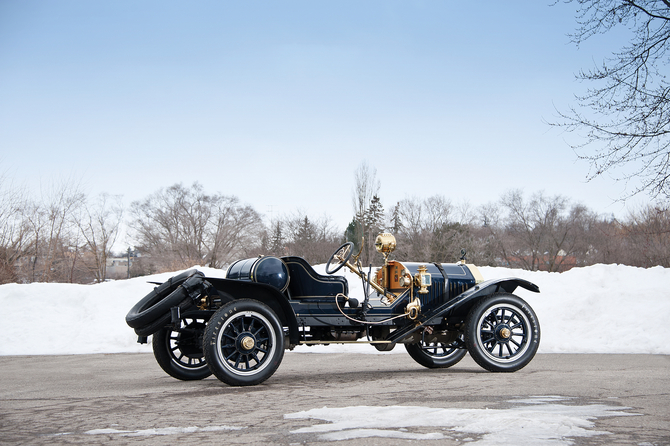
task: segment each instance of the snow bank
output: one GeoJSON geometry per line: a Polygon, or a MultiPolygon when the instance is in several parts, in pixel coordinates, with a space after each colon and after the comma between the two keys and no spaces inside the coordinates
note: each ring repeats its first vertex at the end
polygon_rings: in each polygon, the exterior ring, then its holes
{"type": "MultiPolygon", "coordinates": [[[[91,285],[50,283],[10,284],[0,285],[0,305],[3,310],[3,340],[0,344],[0,355],[80,354],[99,353],[144,352],[151,351],[151,346],[136,344],[137,337],[132,329],[125,324],[125,316],[133,305],[157,286],[147,282],[163,282],[178,273],[165,273],[155,275],[91,285]]],[[[211,277],[224,277],[225,271],[198,267],[202,272],[211,277]]]]}
{"type": "MultiPolygon", "coordinates": [[[[670,312],[670,269],[659,267],[645,269],[616,265],[597,265],[574,269],[562,274],[484,267],[480,269],[485,278],[520,277],[536,283],[542,292],[537,294],[518,289],[516,293],[529,302],[538,315],[542,332],[540,353],[637,353],[670,354],[670,345],[666,341],[670,336],[670,326],[664,320],[670,312]]],[[[13,284],[0,285],[0,304],[3,311],[3,340],[0,344],[0,355],[80,354],[95,353],[150,352],[151,346],[137,344],[134,331],[125,324],[125,316],[129,309],[155,286],[150,281],[163,282],[177,272],[91,285],[33,283],[25,285],[13,284]]],[[[377,353],[375,349],[367,345],[358,346],[332,345],[318,348],[297,348],[296,352],[330,352],[343,351],[377,353]]],[[[362,296],[361,280],[347,272],[351,296],[362,296]]],[[[224,271],[199,267],[208,277],[224,277],[224,271]]],[[[317,268],[323,274],[323,265],[317,268]]]]}
{"type": "Polygon", "coordinates": [[[519,288],[515,293],[525,299],[536,312],[541,326],[540,353],[637,353],[670,354],[670,346],[664,340],[670,336],[670,325],[666,323],[670,310],[670,269],[659,267],[647,269],[616,265],[600,265],[581,268],[575,268],[564,273],[533,272],[501,268],[479,268],[486,279],[514,276],[536,283],[540,288],[540,295],[519,288]]]}

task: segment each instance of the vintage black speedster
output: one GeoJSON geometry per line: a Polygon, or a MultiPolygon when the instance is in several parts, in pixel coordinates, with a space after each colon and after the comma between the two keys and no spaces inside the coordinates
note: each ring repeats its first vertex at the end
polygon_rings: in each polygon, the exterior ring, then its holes
{"type": "Polygon", "coordinates": [[[459,362],[467,352],[484,369],[494,372],[513,372],[527,365],[535,355],[540,342],[540,327],[535,313],[527,303],[513,293],[518,286],[539,293],[539,286],[517,277],[484,281],[476,266],[466,263],[464,253],[460,262],[453,264],[402,262],[388,259],[396,244],[395,237],[385,233],[376,238],[375,248],[384,256],[384,265],[375,269],[362,267],[359,254],[353,255],[353,243],[345,243],[332,255],[326,266],[327,276],[319,274],[301,257],[261,257],[237,261],[228,268],[225,278],[208,278],[196,270],[186,271],[159,285],[132,308],[125,319],[138,335],[138,342],[145,343],[151,334],[155,359],[169,375],[182,380],[203,379],[212,373],[225,383],[238,386],[259,384],[272,376],[282,361],[285,350],[301,345],[366,342],[381,351],[389,351],[398,343],[403,344],[410,356],[421,365],[430,368],[447,368],[459,362]],[[363,281],[363,296],[349,296],[349,286],[346,277],[335,275],[345,265],[363,281]]]}

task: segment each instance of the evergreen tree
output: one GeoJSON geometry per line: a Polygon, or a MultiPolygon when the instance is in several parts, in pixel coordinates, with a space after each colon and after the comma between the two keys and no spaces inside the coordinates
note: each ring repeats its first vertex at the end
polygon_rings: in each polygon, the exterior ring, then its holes
{"type": "Polygon", "coordinates": [[[379,198],[376,194],[372,199],[368,208],[366,212],[366,225],[368,232],[368,236],[374,236],[384,230],[384,209],[379,198]]]}
{"type": "Polygon", "coordinates": [[[274,225],[270,237],[270,250],[273,254],[278,255],[283,255],[283,252],[285,243],[283,233],[283,229],[281,221],[277,221],[274,225]]]}
{"type": "Polygon", "coordinates": [[[357,251],[360,247],[361,236],[360,225],[357,219],[354,217],[347,227],[345,231],[345,241],[354,243],[354,249],[357,251]]]}
{"type": "Polygon", "coordinates": [[[297,241],[305,242],[309,242],[315,240],[315,229],[307,216],[305,216],[301,223],[301,224],[298,230],[297,237],[297,241]]]}
{"type": "Polygon", "coordinates": [[[394,207],[392,212],[391,219],[391,228],[395,236],[403,229],[402,219],[400,213],[400,203],[398,202],[394,207]]]}

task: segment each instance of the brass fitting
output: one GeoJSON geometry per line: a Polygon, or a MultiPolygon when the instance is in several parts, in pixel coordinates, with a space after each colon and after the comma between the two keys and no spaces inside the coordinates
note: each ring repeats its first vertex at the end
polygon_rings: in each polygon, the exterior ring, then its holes
{"type": "Polygon", "coordinates": [[[421,306],[420,301],[418,298],[414,298],[412,301],[407,304],[405,312],[408,318],[412,320],[415,320],[419,315],[421,311],[421,306]]]}
{"type": "Polygon", "coordinates": [[[380,233],[376,238],[375,243],[375,247],[377,251],[383,254],[387,255],[394,251],[396,247],[396,239],[392,234],[388,233],[380,233]]]}

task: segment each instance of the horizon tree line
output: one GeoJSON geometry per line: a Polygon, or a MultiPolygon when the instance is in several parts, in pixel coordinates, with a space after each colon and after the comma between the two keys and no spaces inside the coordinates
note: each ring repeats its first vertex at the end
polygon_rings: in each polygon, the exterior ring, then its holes
{"type": "Polygon", "coordinates": [[[394,233],[398,245],[393,257],[400,260],[447,263],[459,261],[461,249],[466,249],[466,262],[487,266],[500,266],[557,272],[598,263],[617,263],[641,267],[670,266],[670,209],[651,204],[632,212],[624,219],[601,216],[563,196],[549,196],[539,191],[527,197],[521,190],[511,190],[502,194],[497,201],[477,207],[464,203],[454,205],[446,196],[408,197],[397,202],[386,211],[379,195],[380,183],[373,168],[364,165],[356,172],[351,223],[345,228],[337,228],[327,214],[317,218],[302,211],[277,217],[266,223],[261,214],[235,196],[206,192],[198,182],[190,186],[175,184],[157,191],[123,209],[120,197],[105,194],[90,198],[71,182],[54,185],[47,194],[32,198],[0,177],[0,283],[60,282],[87,283],[104,281],[112,247],[124,222],[130,230],[138,256],[133,258],[131,276],[179,270],[197,265],[224,268],[234,260],[261,255],[302,256],[312,264],[325,263],[338,246],[347,241],[354,241],[364,266],[381,264],[382,258],[373,247],[375,236],[382,231],[394,233]]]}

